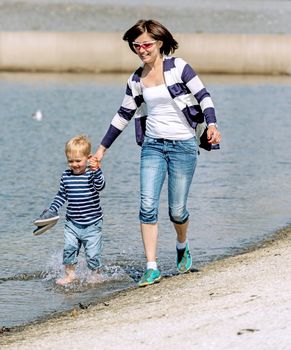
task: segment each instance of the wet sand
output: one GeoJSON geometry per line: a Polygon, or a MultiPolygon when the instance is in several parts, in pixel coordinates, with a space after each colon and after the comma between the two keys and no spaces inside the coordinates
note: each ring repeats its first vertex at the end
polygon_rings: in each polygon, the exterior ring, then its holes
{"type": "Polygon", "coordinates": [[[290,349],[291,337],[291,276],[290,272],[291,262],[291,227],[282,230],[260,247],[243,254],[218,261],[197,272],[165,279],[158,284],[149,287],[125,291],[105,302],[100,303],[85,310],[79,309],[43,322],[26,326],[22,331],[6,333],[0,337],[1,350],[12,349],[118,349],[180,349],[184,347],[201,350],[222,349],[244,349],[277,350],[290,349]]]}

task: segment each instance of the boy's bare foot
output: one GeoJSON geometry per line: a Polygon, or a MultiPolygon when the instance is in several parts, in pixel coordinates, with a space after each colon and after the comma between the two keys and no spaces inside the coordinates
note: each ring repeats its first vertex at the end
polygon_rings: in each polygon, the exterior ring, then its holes
{"type": "Polygon", "coordinates": [[[66,277],[62,278],[56,280],[56,284],[59,285],[63,286],[71,283],[74,281],[74,277],[72,276],[64,276],[66,277]]]}
{"type": "Polygon", "coordinates": [[[75,266],[73,265],[66,265],[65,268],[65,276],[62,278],[56,280],[56,284],[59,285],[63,286],[69,284],[73,282],[75,278],[75,266]]]}

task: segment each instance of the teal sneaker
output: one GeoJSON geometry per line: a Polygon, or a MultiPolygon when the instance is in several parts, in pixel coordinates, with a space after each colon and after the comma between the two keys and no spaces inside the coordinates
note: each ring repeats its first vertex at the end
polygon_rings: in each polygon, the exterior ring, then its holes
{"type": "Polygon", "coordinates": [[[192,258],[189,249],[188,242],[184,250],[178,250],[177,248],[177,260],[176,260],[178,272],[181,273],[185,273],[189,271],[192,265],[192,258]]]}
{"type": "Polygon", "coordinates": [[[138,286],[141,287],[157,283],[161,280],[161,274],[159,270],[157,268],[156,270],[152,269],[148,269],[143,275],[138,283],[138,286]]]}

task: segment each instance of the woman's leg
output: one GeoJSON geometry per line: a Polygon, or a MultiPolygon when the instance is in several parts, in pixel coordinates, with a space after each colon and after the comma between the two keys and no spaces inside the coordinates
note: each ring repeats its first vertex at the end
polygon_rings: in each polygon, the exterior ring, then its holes
{"type": "Polygon", "coordinates": [[[139,216],[141,224],[141,231],[147,262],[152,261],[156,261],[156,253],[158,233],[158,209],[161,190],[165,179],[167,168],[167,164],[163,150],[163,145],[154,139],[146,138],[142,147],[141,155],[140,176],[140,191],[141,199],[139,216]]]}
{"type": "Polygon", "coordinates": [[[186,238],[188,224],[189,214],[186,206],[189,192],[197,162],[197,152],[198,146],[195,138],[183,141],[178,141],[174,143],[169,151],[168,176],[168,189],[169,211],[170,220],[173,222],[177,233],[178,242],[186,238]]]}
{"type": "Polygon", "coordinates": [[[186,241],[187,237],[187,231],[189,224],[189,220],[187,220],[184,224],[180,224],[174,223],[174,226],[176,231],[177,237],[177,241],[181,243],[184,243],[186,241]]]}
{"type": "Polygon", "coordinates": [[[141,231],[144,248],[147,264],[146,270],[139,280],[138,285],[140,287],[142,287],[156,283],[158,283],[161,279],[161,275],[160,271],[157,266],[156,257],[157,246],[158,230],[158,224],[156,223],[152,224],[148,223],[148,224],[141,223],[141,231]]]}
{"type": "Polygon", "coordinates": [[[185,272],[189,270],[192,264],[192,259],[189,250],[187,239],[187,231],[189,224],[189,214],[186,206],[190,187],[196,166],[198,149],[196,139],[194,138],[186,141],[178,141],[174,143],[170,153],[169,151],[169,168],[168,172],[169,176],[168,183],[169,212],[170,218],[174,225],[177,236],[177,267],[180,272],[185,272]]]}
{"type": "Polygon", "coordinates": [[[157,223],[151,224],[147,224],[141,223],[141,232],[144,248],[146,258],[147,262],[155,262],[156,260],[157,243],[158,235],[158,225],[157,223]]]}

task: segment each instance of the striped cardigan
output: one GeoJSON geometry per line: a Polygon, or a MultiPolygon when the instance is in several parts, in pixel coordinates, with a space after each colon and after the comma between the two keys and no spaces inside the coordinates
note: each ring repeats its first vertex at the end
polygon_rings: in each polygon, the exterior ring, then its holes
{"type": "MultiPolygon", "coordinates": [[[[181,111],[182,111],[191,127],[195,129],[200,147],[210,150],[214,148],[219,148],[219,145],[211,146],[207,141],[206,130],[206,126],[210,124],[216,123],[215,109],[210,95],[193,69],[183,59],[173,57],[165,56],[163,60],[163,68],[165,83],[171,96],[181,111]]],[[[126,91],[122,104],[113,118],[108,130],[101,143],[104,147],[109,148],[114,141],[126,127],[134,115],[135,121],[136,141],[138,145],[142,145],[145,133],[147,113],[146,106],[143,98],[141,82],[141,76],[143,67],[139,67],[128,79],[126,91]]]]}

